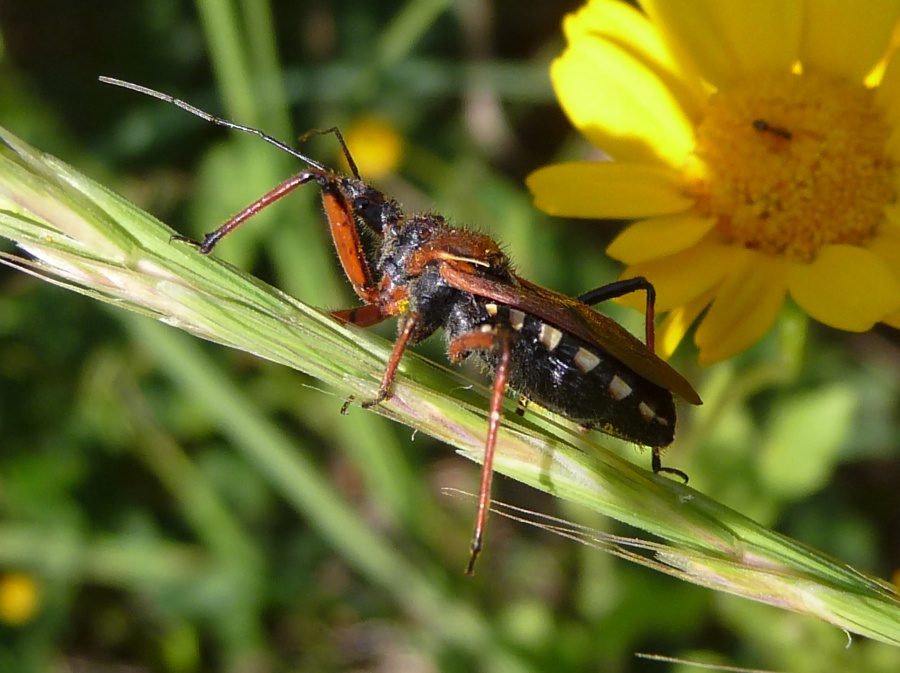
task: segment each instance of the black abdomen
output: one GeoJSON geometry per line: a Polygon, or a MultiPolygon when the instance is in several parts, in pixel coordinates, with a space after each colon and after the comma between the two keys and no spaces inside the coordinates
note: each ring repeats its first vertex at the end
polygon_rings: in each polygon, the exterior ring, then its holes
{"type": "MultiPolygon", "coordinates": [[[[505,327],[512,336],[512,351],[509,387],[529,400],[575,422],[645,446],[665,447],[674,439],[675,411],[672,393],[640,376],[598,346],[590,344],[540,319],[508,306],[477,297],[475,303],[453,311],[446,326],[449,340],[484,323],[505,327]]],[[[497,351],[493,350],[471,354],[493,371],[497,361],[497,351]]]]}

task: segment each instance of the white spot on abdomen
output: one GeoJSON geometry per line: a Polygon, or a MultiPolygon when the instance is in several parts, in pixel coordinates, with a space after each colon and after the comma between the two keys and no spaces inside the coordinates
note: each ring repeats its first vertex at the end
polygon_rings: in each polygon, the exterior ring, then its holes
{"type": "Polygon", "coordinates": [[[562,338],[563,334],[561,331],[545,323],[542,323],[540,329],[539,336],[539,340],[549,351],[553,351],[557,346],[562,338]]]}
{"type": "Polygon", "coordinates": [[[618,401],[628,396],[632,393],[632,388],[621,378],[617,375],[614,375],[608,387],[610,394],[614,400],[618,401]]]}
{"type": "Polygon", "coordinates": [[[594,354],[585,348],[579,347],[573,358],[573,360],[577,368],[585,375],[598,366],[600,359],[594,354]]]}

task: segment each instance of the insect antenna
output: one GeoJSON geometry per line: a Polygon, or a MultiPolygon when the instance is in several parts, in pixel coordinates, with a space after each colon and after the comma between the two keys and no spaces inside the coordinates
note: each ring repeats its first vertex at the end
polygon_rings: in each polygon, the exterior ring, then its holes
{"type": "MultiPolygon", "coordinates": [[[[206,112],[182,100],[155,90],[133,83],[105,76],[100,76],[99,80],[104,83],[144,94],[174,105],[208,122],[231,129],[255,135],[267,142],[301,160],[311,167],[323,171],[328,170],[324,165],[299,152],[290,146],[258,129],[226,120],[206,112]]],[[[356,178],[359,177],[354,163],[342,136],[338,130],[334,128],[322,133],[334,132],[338,139],[356,178]]]]}
{"type": "Polygon", "coordinates": [[[335,126],[327,129],[313,129],[305,133],[300,137],[300,141],[304,142],[312,136],[317,135],[321,135],[334,134],[340,145],[344,156],[347,162],[353,176],[357,180],[361,180],[357,165],[351,153],[339,128],[335,126]]]}

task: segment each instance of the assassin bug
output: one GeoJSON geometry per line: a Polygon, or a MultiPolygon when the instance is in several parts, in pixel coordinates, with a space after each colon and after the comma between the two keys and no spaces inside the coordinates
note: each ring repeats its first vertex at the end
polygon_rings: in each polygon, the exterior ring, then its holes
{"type": "Polygon", "coordinates": [[[363,181],[338,129],[327,130],[338,138],[352,175],[342,176],[261,131],[217,118],[173,97],[137,85],[103,77],[101,81],[159,98],[213,123],[253,134],[302,160],[308,166],[279,185],[198,241],[173,235],[208,255],[222,238],[260,210],[303,184],[314,182],[321,191],[324,208],[341,265],[363,305],[331,314],[339,320],[365,328],[399,315],[398,335],[375,397],[362,403],[362,407],[372,407],[391,397],[392,383],[406,348],[429,337],[440,328],[445,330],[449,359],[456,364],[471,356],[494,373],[479,501],[467,572],[471,574],[481,549],[490,499],[493,458],[507,385],[531,401],[577,423],[583,430],[597,430],[652,448],[652,471],[672,473],[687,481],[685,473],[661,465],[660,452],[673,441],[676,416],[673,393],[694,405],[702,401],[688,382],[654,353],[654,288],[645,278],[633,278],[606,285],[574,298],[540,287],[514,274],[508,258],[492,238],[472,230],[452,227],[438,214],[404,215],[399,204],[363,181]],[[646,291],[645,344],[608,317],[594,310],[591,305],[640,290],[646,291]],[[363,227],[379,238],[377,253],[368,256],[359,237],[363,227]]]}

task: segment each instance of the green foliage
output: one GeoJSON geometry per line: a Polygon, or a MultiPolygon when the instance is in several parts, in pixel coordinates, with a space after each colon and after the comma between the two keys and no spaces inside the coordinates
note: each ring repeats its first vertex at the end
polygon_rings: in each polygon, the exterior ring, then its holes
{"type": "MultiPolygon", "coordinates": [[[[425,435],[355,408],[346,419],[337,413],[345,393],[371,391],[389,344],[371,334],[345,329],[215,261],[168,243],[158,224],[51,163],[43,174],[15,173],[45,220],[62,200],[67,224],[91,223],[83,246],[41,226],[12,234],[46,256],[66,251],[94,263],[78,268],[103,286],[95,292],[239,349],[226,351],[149,320],[7,270],[0,272],[0,431],[0,580],[24,571],[40,591],[35,617],[0,629],[0,670],[105,670],[114,665],[161,671],[338,670],[382,667],[448,670],[659,670],[633,658],[640,651],[784,670],[896,671],[897,649],[858,638],[848,650],[843,632],[818,620],[707,590],[494,515],[476,578],[462,577],[473,512],[471,500],[441,494],[446,486],[476,491],[477,469],[425,435]],[[303,375],[247,355],[246,351],[305,370],[303,375]]],[[[498,5],[494,40],[478,29],[482,16],[432,0],[384,5],[353,3],[298,12],[293,4],[198,2],[195,15],[175,3],[146,0],[92,22],[87,4],[64,22],[83,31],[84,47],[60,57],[51,34],[30,44],[21,36],[46,34],[38,11],[3,18],[2,116],[9,129],[152,210],[183,234],[207,231],[295,170],[290,160],[253,138],[230,136],[162,103],[95,84],[99,74],[138,80],[287,139],[374,111],[391,120],[409,142],[404,169],[379,185],[413,210],[433,208],[498,235],[527,277],[571,293],[611,280],[617,271],[601,255],[609,227],[554,222],[532,211],[520,180],[527,171],[566,154],[564,129],[545,76],[549,57],[558,49],[561,7],[538,28],[514,6],[498,5]],[[215,84],[198,74],[209,57],[215,84]]],[[[688,471],[698,494],[634,468],[650,458],[621,446],[624,460],[578,438],[558,419],[535,411],[506,425],[500,469],[654,532],[669,548],[606,536],[635,534],[591,510],[565,504],[564,517],[589,528],[568,533],[615,554],[733,592],[806,599],[803,610],[896,643],[896,610],[885,590],[839,564],[756,527],[723,505],[883,577],[896,568],[898,397],[894,335],[880,332],[855,337],[814,328],[788,311],[769,339],[734,361],[700,372],[686,347],[676,364],[701,390],[706,406],[684,417],[668,463],[688,471]]],[[[348,306],[352,300],[334,259],[313,190],[294,195],[236,233],[215,253],[314,306],[348,306]]],[[[451,373],[411,356],[405,364],[399,400],[384,411],[476,454],[483,432],[483,396],[462,389],[477,372],[451,373]]],[[[498,478],[498,497],[553,514],[560,502],[498,478]]],[[[336,151],[325,137],[307,142],[303,150],[329,163],[336,151]]],[[[24,209],[3,201],[5,227],[17,226],[24,209]]],[[[640,318],[611,306],[609,312],[634,328],[640,318]]],[[[437,345],[421,352],[443,362],[437,345]]],[[[16,181],[3,173],[0,193],[16,181]]]]}

